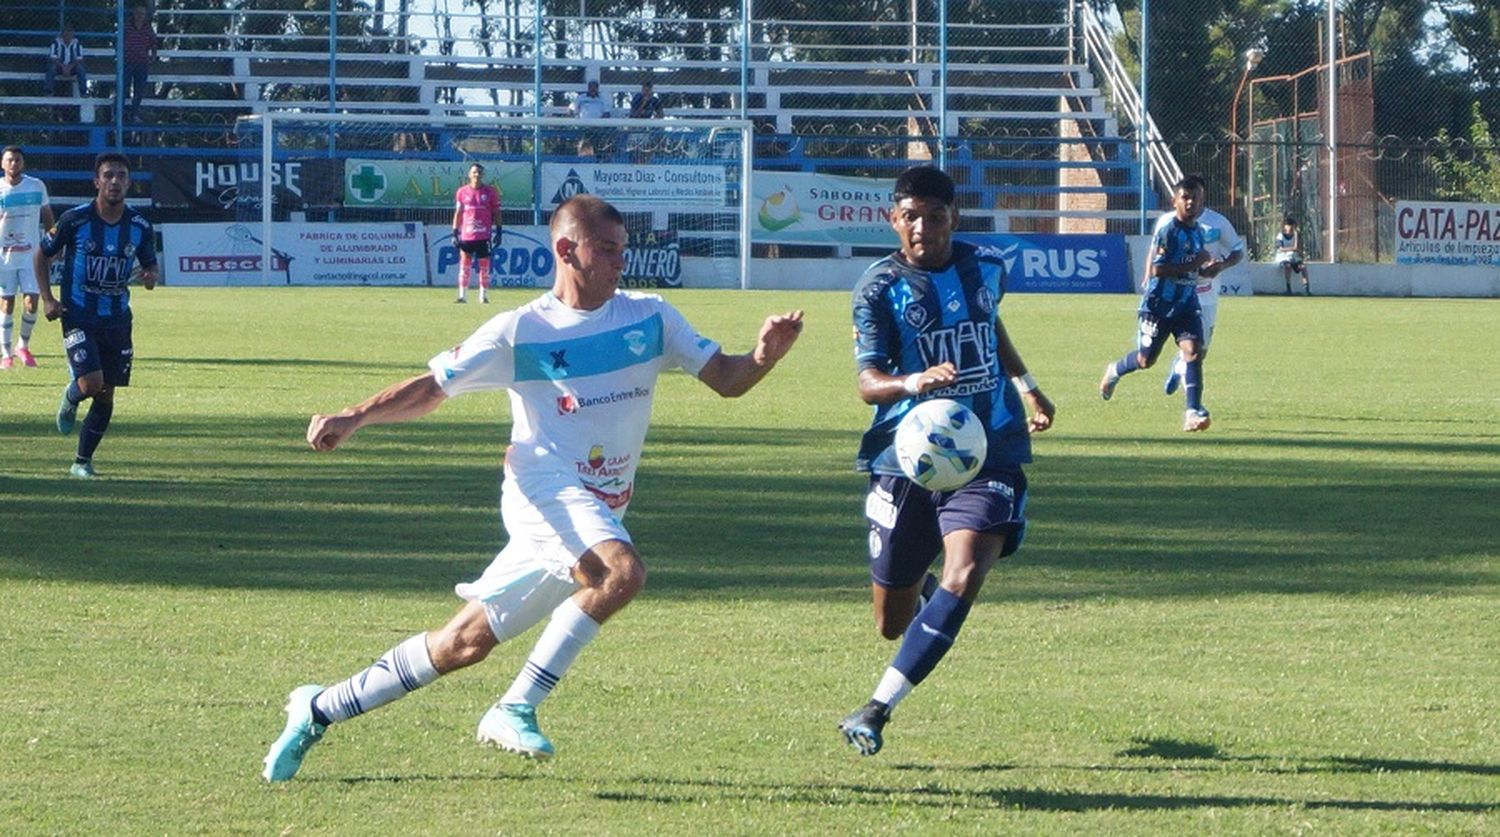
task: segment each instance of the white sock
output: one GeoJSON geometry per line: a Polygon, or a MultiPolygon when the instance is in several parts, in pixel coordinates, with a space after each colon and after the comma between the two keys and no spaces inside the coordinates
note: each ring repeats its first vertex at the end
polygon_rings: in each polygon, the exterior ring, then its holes
{"type": "Polygon", "coordinates": [[[14,318],[12,314],[4,314],[0,321],[0,356],[7,357],[11,357],[11,347],[14,329],[14,318]]]}
{"type": "Polygon", "coordinates": [[[502,698],[500,703],[523,703],[535,706],[543,701],[570,667],[581,651],[598,633],[600,624],[580,609],[570,597],[555,609],[550,620],[528,658],[522,671],[502,698]]]}
{"type": "Polygon", "coordinates": [[[37,321],[37,314],[23,311],[21,319],[21,325],[18,344],[19,347],[27,347],[37,321]]]}
{"type": "Polygon", "coordinates": [[[1179,354],[1175,361],[1172,372],[1179,377],[1184,377],[1186,370],[1186,362],[1181,354],[1179,354]]]}
{"type": "Polygon", "coordinates": [[[892,709],[911,692],[914,686],[902,673],[893,667],[889,667],[885,672],[872,696],[872,700],[877,701],[892,709]]]}
{"type": "Polygon", "coordinates": [[[316,697],[313,703],[314,709],[333,722],[343,721],[398,699],[436,680],[440,675],[431,662],[424,632],[409,638],[393,648],[368,668],[341,683],[326,689],[316,697]]]}

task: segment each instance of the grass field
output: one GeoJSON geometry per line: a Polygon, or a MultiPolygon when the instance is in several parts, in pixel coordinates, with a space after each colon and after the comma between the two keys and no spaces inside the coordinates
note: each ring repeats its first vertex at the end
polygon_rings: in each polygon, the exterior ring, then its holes
{"type": "Polygon", "coordinates": [[[290,687],[344,678],[411,633],[441,624],[458,606],[450,585],[477,575],[499,544],[497,469],[509,411],[502,394],[461,397],[417,424],[365,429],[344,451],[314,455],[301,440],[309,414],[339,408],[414,372],[492,313],[534,293],[498,293],[499,306],[452,306],[441,289],[166,289],[136,294],[136,372],[95,461],[105,480],[82,484],[65,476],[75,441],[57,436],[51,419],[66,376],[54,325],[39,328],[40,366],[0,375],[0,656],[6,671],[0,697],[0,831],[7,833],[218,833],[1497,833],[1500,807],[1500,301],[1227,299],[1206,376],[1212,431],[1181,434],[1181,398],[1163,398],[1159,368],[1127,378],[1107,405],[1094,392],[1102,366],[1131,345],[1134,300],[1125,296],[1010,297],[1003,310],[1010,332],[1060,412],[1055,429],[1036,440],[1027,547],[994,574],[952,654],[898,710],[881,755],[862,760],[834,732],[836,720],[865,700],[895,647],[877,638],[869,612],[860,480],[850,463],[868,412],[854,394],[846,294],[678,291],[670,297],[706,333],[743,352],[765,312],[806,307],[804,340],[759,390],[727,402],[680,373],[664,378],[629,525],[652,571],[645,594],[607,627],[541,711],[560,757],[542,766],[473,744],[475,722],[517,672],[534,634],[407,700],[331,730],[294,782],[270,788],[257,775],[290,687]]]}

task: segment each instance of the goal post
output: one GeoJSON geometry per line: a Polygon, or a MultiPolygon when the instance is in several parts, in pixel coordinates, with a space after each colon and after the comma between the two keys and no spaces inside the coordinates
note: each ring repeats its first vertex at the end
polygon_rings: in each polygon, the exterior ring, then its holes
{"type": "Polygon", "coordinates": [[[749,121],[730,119],[597,119],[327,114],[273,111],[239,118],[235,129],[237,144],[261,169],[259,200],[240,201],[237,236],[243,247],[257,247],[253,273],[240,280],[260,284],[450,284],[457,268],[450,230],[454,195],[473,163],[484,164],[486,182],[501,188],[505,233],[493,258],[492,278],[497,286],[550,286],[551,255],[545,227],[558,203],[578,193],[592,193],[610,202],[625,216],[629,242],[621,287],[750,287],[752,131],[749,121]],[[413,265],[419,247],[423,263],[413,265]]]}

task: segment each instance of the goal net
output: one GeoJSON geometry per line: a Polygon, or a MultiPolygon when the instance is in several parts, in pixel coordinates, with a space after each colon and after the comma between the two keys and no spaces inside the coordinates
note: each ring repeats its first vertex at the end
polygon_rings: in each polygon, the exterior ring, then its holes
{"type": "Polygon", "coordinates": [[[236,133],[240,149],[271,176],[260,178],[260,198],[236,202],[237,216],[226,232],[227,245],[244,258],[226,260],[229,284],[393,284],[454,286],[459,258],[451,233],[455,193],[476,161],[484,166],[485,182],[500,189],[504,233],[493,247],[491,281],[497,287],[551,287],[554,264],[546,227],[556,206],[573,195],[589,192],[610,202],[625,215],[629,241],[621,287],[745,287],[749,254],[749,125],[739,120],[659,120],[445,117],[272,112],[238,119],[236,133]]]}

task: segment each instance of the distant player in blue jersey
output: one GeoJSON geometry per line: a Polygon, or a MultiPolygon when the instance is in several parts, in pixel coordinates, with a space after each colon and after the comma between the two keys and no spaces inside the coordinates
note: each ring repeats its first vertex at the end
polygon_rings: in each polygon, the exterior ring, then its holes
{"type": "Polygon", "coordinates": [[[1031,459],[1029,434],[1050,428],[1056,407],[1038,388],[999,318],[999,305],[1006,287],[1003,261],[983,256],[972,245],[952,240],[958,221],[953,181],[941,170],[926,166],[908,169],[896,179],[891,225],[900,239],[900,251],[871,265],[855,286],[853,304],[859,394],[876,412],[863,438],[855,467],[871,475],[865,509],[869,525],[870,572],[877,630],[887,639],[903,639],[895,657],[880,679],[870,700],[838,725],[846,740],[864,755],[875,755],[883,746],[883,731],[895,706],[934,669],[952,645],[992,565],[1018,548],[1025,532],[1026,479],[1020,467],[1031,459]],[[944,397],[966,404],[987,423],[988,456],[975,480],[952,492],[929,492],[904,477],[891,449],[895,430],[901,419],[918,401],[944,397]],[[927,572],[940,552],[945,556],[940,583],[927,572]]]}
{"type": "Polygon", "coordinates": [[[1217,263],[1209,249],[1207,230],[1198,220],[1204,196],[1202,182],[1193,178],[1183,178],[1174,188],[1172,222],[1158,226],[1152,245],[1151,277],[1139,305],[1137,348],[1107,367],[1099,385],[1100,396],[1106,401],[1111,398],[1121,376],[1153,365],[1162,351],[1168,334],[1174,337],[1186,363],[1183,377],[1186,406],[1183,430],[1190,432],[1206,430],[1210,424],[1210,414],[1202,405],[1203,378],[1201,353],[1204,332],[1197,290],[1201,270],[1214,268],[1217,263]]]}
{"type": "Polygon", "coordinates": [[[129,286],[135,266],[139,264],[141,285],[149,291],[159,280],[152,223],[124,203],[130,180],[129,160],[122,154],[108,151],[95,157],[96,200],[62,214],[54,235],[44,241],[35,259],[35,270],[47,320],[62,318],[63,344],[73,379],[63,393],[56,420],[59,433],[68,434],[74,429],[79,405],[86,399],[94,400],[81,428],[72,475],[83,479],[97,476],[91,460],[112,418],[115,388],[129,386],[133,357],[132,326],[129,286]],[[60,300],[54,297],[47,273],[51,258],[64,253],[60,300]]]}

